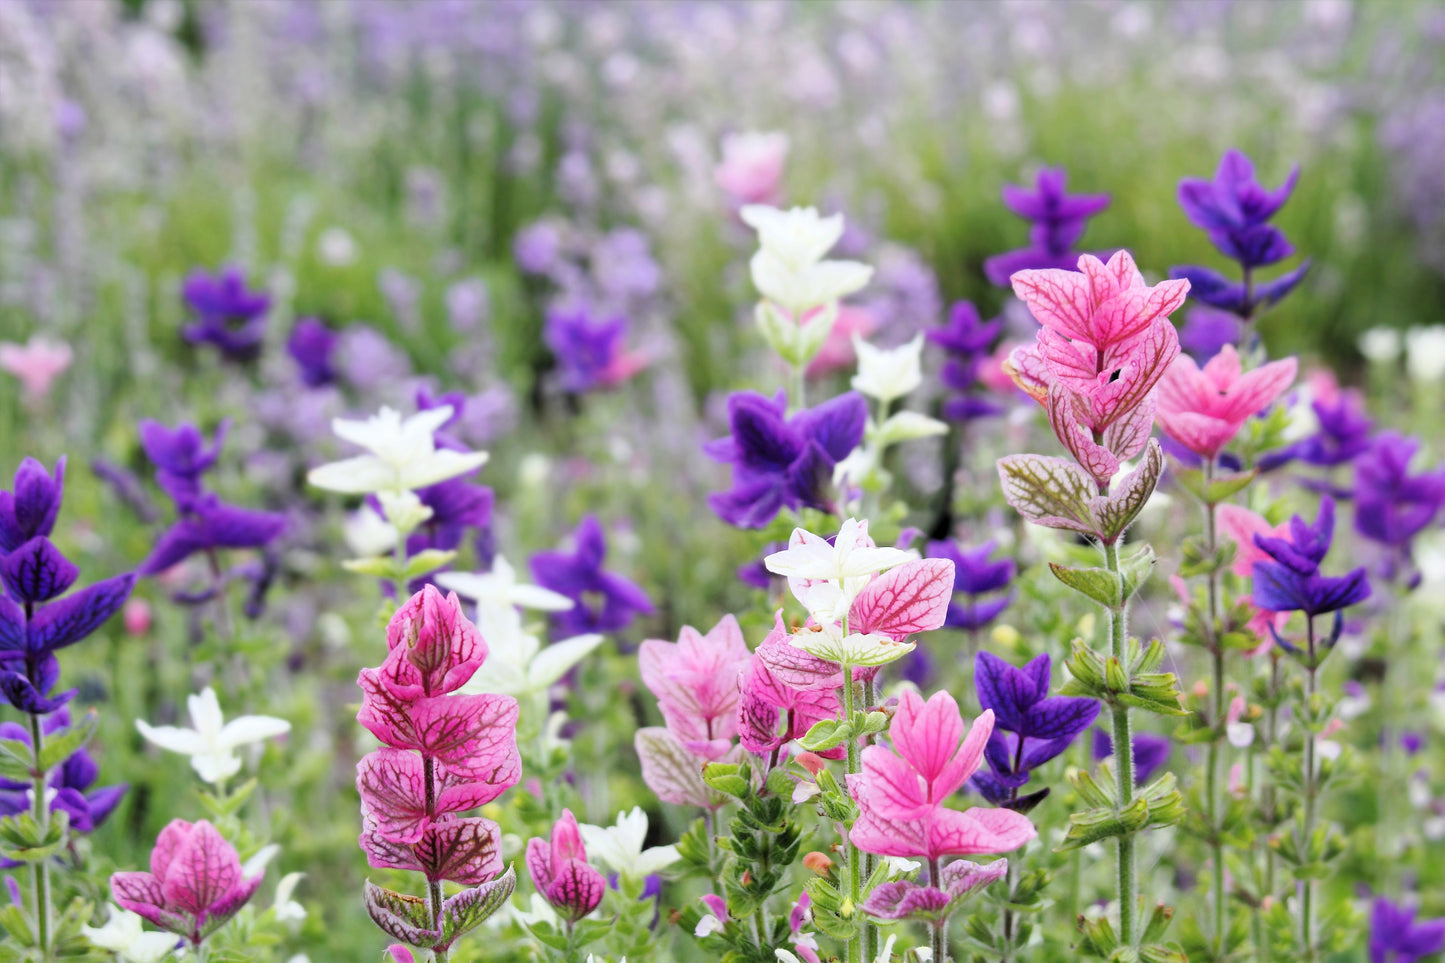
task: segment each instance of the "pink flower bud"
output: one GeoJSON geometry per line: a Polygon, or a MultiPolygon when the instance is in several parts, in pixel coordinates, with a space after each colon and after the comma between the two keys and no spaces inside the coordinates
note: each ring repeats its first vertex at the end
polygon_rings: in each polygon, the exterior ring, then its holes
{"type": "Polygon", "coordinates": [[[151,609],[147,602],[142,599],[132,598],[124,606],[122,612],[123,625],[126,632],[132,636],[142,636],[148,634],[153,624],[151,609]]]}

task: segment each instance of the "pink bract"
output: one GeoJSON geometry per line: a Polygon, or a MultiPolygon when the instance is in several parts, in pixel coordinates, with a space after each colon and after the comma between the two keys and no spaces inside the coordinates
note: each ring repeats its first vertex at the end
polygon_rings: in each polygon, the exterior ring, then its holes
{"type": "Polygon", "coordinates": [[[544,899],[566,919],[574,923],[591,913],[601,901],[606,889],[606,881],[598,870],[588,864],[585,849],[575,817],[570,810],[564,809],[562,816],[553,826],[550,841],[537,838],[530,839],[527,850],[527,864],[534,884],[544,899]]]}
{"type": "Polygon", "coordinates": [[[704,635],[691,626],[683,626],[677,643],[649,639],[641,644],[639,659],[642,681],[656,697],[668,728],[683,741],[710,742],[714,740],[730,740],[736,733],[736,708],[739,694],[737,678],[751,655],[735,616],[728,615],[704,635]]]}
{"type": "Polygon", "coordinates": [[[1160,381],[1156,418],[1163,431],[1196,454],[1212,459],[1230,442],[1248,419],[1274,402],[1293,383],[1297,369],[1296,359],[1290,358],[1267,363],[1247,373],[1242,372],[1240,359],[1233,345],[1226,345],[1201,368],[1187,355],[1178,356],[1160,381]]]}

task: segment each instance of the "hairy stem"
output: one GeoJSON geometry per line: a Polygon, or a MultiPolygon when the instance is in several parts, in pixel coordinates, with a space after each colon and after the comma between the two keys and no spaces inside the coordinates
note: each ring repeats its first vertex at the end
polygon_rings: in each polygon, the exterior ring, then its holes
{"type": "MultiPolygon", "coordinates": [[[[428,754],[423,756],[426,812],[429,818],[434,818],[437,798],[435,758],[428,754]]],[[[432,928],[440,933],[442,927],[442,887],[440,879],[433,880],[428,878],[428,903],[432,928]]],[[[448,953],[444,950],[434,950],[436,963],[447,963],[448,953]]]]}
{"type": "MultiPolygon", "coordinates": [[[[43,961],[51,961],[51,905],[49,879],[49,859],[40,859],[31,863],[38,947],[43,961]]],[[[41,715],[29,714],[29,723],[34,757],[33,784],[33,812],[43,835],[48,829],[50,822],[50,813],[47,799],[48,773],[41,761],[44,739],[41,715]]]]}
{"type": "MultiPolygon", "coordinates": [[[[1212,657],[1212,702],[1211,725],[1216,729],[1208,748],[1206,787],[1213,875],[1213,896],[1215,915],[1213,954],[1216,959],[1223,958],[1228,928],[1222,817],[1223,813],[1221,768],[1224,762],[1223,729],[1225,714],[1225,670],[1224,651],[1219,636],[1219,572],[1212,565],[1206,575],[1207,603],[1205,630],[1212,657]]],[[[1211,558],[1217,549],[1216,503],[1207,500],[1204,505],[1205,549],[1211,558]]],[[[1203,463],[1206,490],[1214,474],[1214,460],[1210,458],[1203,463]]]]}
{"type": "MultiPolygon", "coordinates": [[[[1119,929],[1122,946],[1134,946],[1136,938],[1135,915],[1137,900],[1134,839],[1132,835],[1120,835],[1118,839],[1117,864],[1117,885],[1119,901],[1119,929]]],[[[1116,704],[1112,708],[1112,725],[1117,781],[1118,806],[1122,810],[1132,802],[1134,787],[1134,764],[1131,726],[1128,706],[1116,704]]],[[[1111,655],[1122,663],[1127,661],[1127,602],[1110,611],[1111,655]]],[[[1117,574],[1120,570],[1118,546],[1111,542],[1105,546],[1106,568],[1117,574]]]]}
{"type": "MultiPolygon", "coordinates": [[[[948,963],[948,920],[946,919],[936,920],[931,923],[931,937],[932,959],[935,963],[948,963]]],[[[942,890],[940,863],[938,858],[934,857],[928,860],[929,872],[929,885],[942,890]]]]}
{"type": "MultiPolygon", "coordinates": [[[[1317,813],[1316,733],[1307,726],[1305,732],[1303,772],[1304,782],[1303,818],[1304,841],[1307,846],[1314,835],[1317,813]]],[[[1296,884],[1300,903],[1300,938],[1304,961],[1311,963],[1317,959],[1315,947],[1313,917],[1313,881],[1301,880],[1296,884]]],[[[1306,697],[1307,710],[1312,718],[1317,687],[1316,643],[1312,616],[1306,615],[1308,662],[1306,697]]]]}

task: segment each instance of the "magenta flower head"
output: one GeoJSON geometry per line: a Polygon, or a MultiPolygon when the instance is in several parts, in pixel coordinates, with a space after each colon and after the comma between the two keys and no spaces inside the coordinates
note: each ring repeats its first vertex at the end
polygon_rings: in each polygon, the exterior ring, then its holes
{"type": "Polygon", "coordinates": [[[709,495],[708,503],[723,521],[740,528],[764,528],[783,508],[831,510],[829,494],[834,467],[862,442],[867,419],[867,407],[862,395],[851,391],[787,417],[785,396],[782,392],[770,399],[758,393],[745,391],[732,394],[727,401],[731,435],[707,444],[703,450],[711,459],[733,465],[733,486],[731,491],[709,495]]]}
{"type": "Polygon", "coordinates": [[[1037,834],[1027,816],[1005,809],[972,808],[964,812],[948,808],[944,803],[979,769],[994,725],[994,713],[986,710],[967,731],[955,700],[946,692],[935,693],[927,702],[910,690],[904,694],[889,730],[893,751],[876,744],[862,751],[862,773],[848,778],[848,789],[861,808],[849,839],[862,850],[880,855],[937,859],[945,855],[1003,853],[1018,849],[1037,834]]]}
{"type": "Polygon", "coordinates": [[[550,841],[535,837],[528,842],[527,865],[534,884],[541,895],[570,925],[591,913],[600,904],[607,887],[606,880],[597,869],[588,864],[585,849],[575,817],[569,809],[564,809],[561,817],[553,826],[550,841]]]}
{"type": "Polygon", "coordinates": [[[1014,184],[1005,186],[1002,192],[1005,205],[1018,216],[1032,222],[1029,247],[988,258],[983,265],[990,283],[1008,288],[1012,274],[1025,269],[1072,269],[1080,254],[1072,248],[1086,228],[1088,219],[1102,212],[1111,202],[1108,194],[1071,195],[1066,193],[1067,173],[1063,168],[1046,168],[1039,171],[1034,191],[1014,184]]]}
{"type": "Polygon", "coordinates": [[[180,936],[197,946],[239,911],[259,887],[263,873],[244,878],[242,863],[234,847],[207,820],[189,823],[176,818],[161,832],[151,855],[150,872],[118,872],[110,878],[111,891],[116,903],[159,927],[180,936]]]}
{"type": "Polygon", "coordinates": [[[1267,363],[1247,373],[1243,372],[1238,354],[1233,345],[1226,345],[1201,368],[1187,355],[1177,356],[1160,381],[1156,419],[1165,433],[1197,455],[1212,460],[1230,442],[1249,418],[1268,407],[1293,383],[1298,364],[1293,357],[1267,363]]]}
{"type": "MultiPolygon", "coordinates": [[[[770,753],[805,735],[815,722],[836,718],[841,704],[835,690],[841,686],[841,668],[790,645],[789,634],[780,609],[775,615],[774,627],[753,655],[739,677],[738,730],[743,748],[755,754],[770,753]],[[792,676],[800,685],[791,684],[785,676],[792,676]],[[782,674],[773,671],[773,664],[784,670],[782,674]]],[[[831,758],[842,758],[846,747],[840,746],[818,754],[831,758]]]]}
{"type": "Polygon", "coordinates": [[[643,642],[638,655],[642,680],[656,697],[668,729],[696,754],[715,758],[728,748],[736,734],[737,705],[739,698],[738,679],[751,654],[735,616],[727,615],[704,636],[691,626],[683,626],[677,644],[654,639],[643,642]]]}
{"type": "Polygon", "coordinates": [[[575,549],[572,553],[557,551],[536,553],[529,562],[537,584],[572,599],[574,607],[553,615],[553,625],[562,636],[612,632],[627,628],[637,614],[650,615],[655,611],[645,592],[631,580],[601,568],[608,552],[602,525],[594,515],[588,515],[581,520],[574,535],[575,549]]]}
{"type": "Polygon", "coordinates": [[[214,275],[198,270],[187,277],[182,288],[183,299],[195,315],[195,321],[182,330],[183,338],[192,345],[208,344],[216,348],[226,360],[237,362],[253,361],[260,353],[265,330],[265,316],[270,307],[270,298],[267,294],[247,289],[243,273],[238,268],[230,267],[214,275]]]}

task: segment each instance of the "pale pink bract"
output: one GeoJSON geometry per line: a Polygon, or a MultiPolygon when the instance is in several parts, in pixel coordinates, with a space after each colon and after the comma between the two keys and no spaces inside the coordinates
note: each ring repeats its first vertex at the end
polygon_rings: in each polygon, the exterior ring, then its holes
{"type": "Polygon", "coordinates": [[[1178,356],[1160,381],[1156,419],[1163,431],[1195,454],[1212,459],[1230,442],[1248,419],[1271,404],[1290,387],[1296,375],[1297,363],[1293,357],[1267,363],[1247,373],[1243,373],[1239,356],[1233,345],[1226,345],[1201,368],[1187,355],[1178,356]]]}

